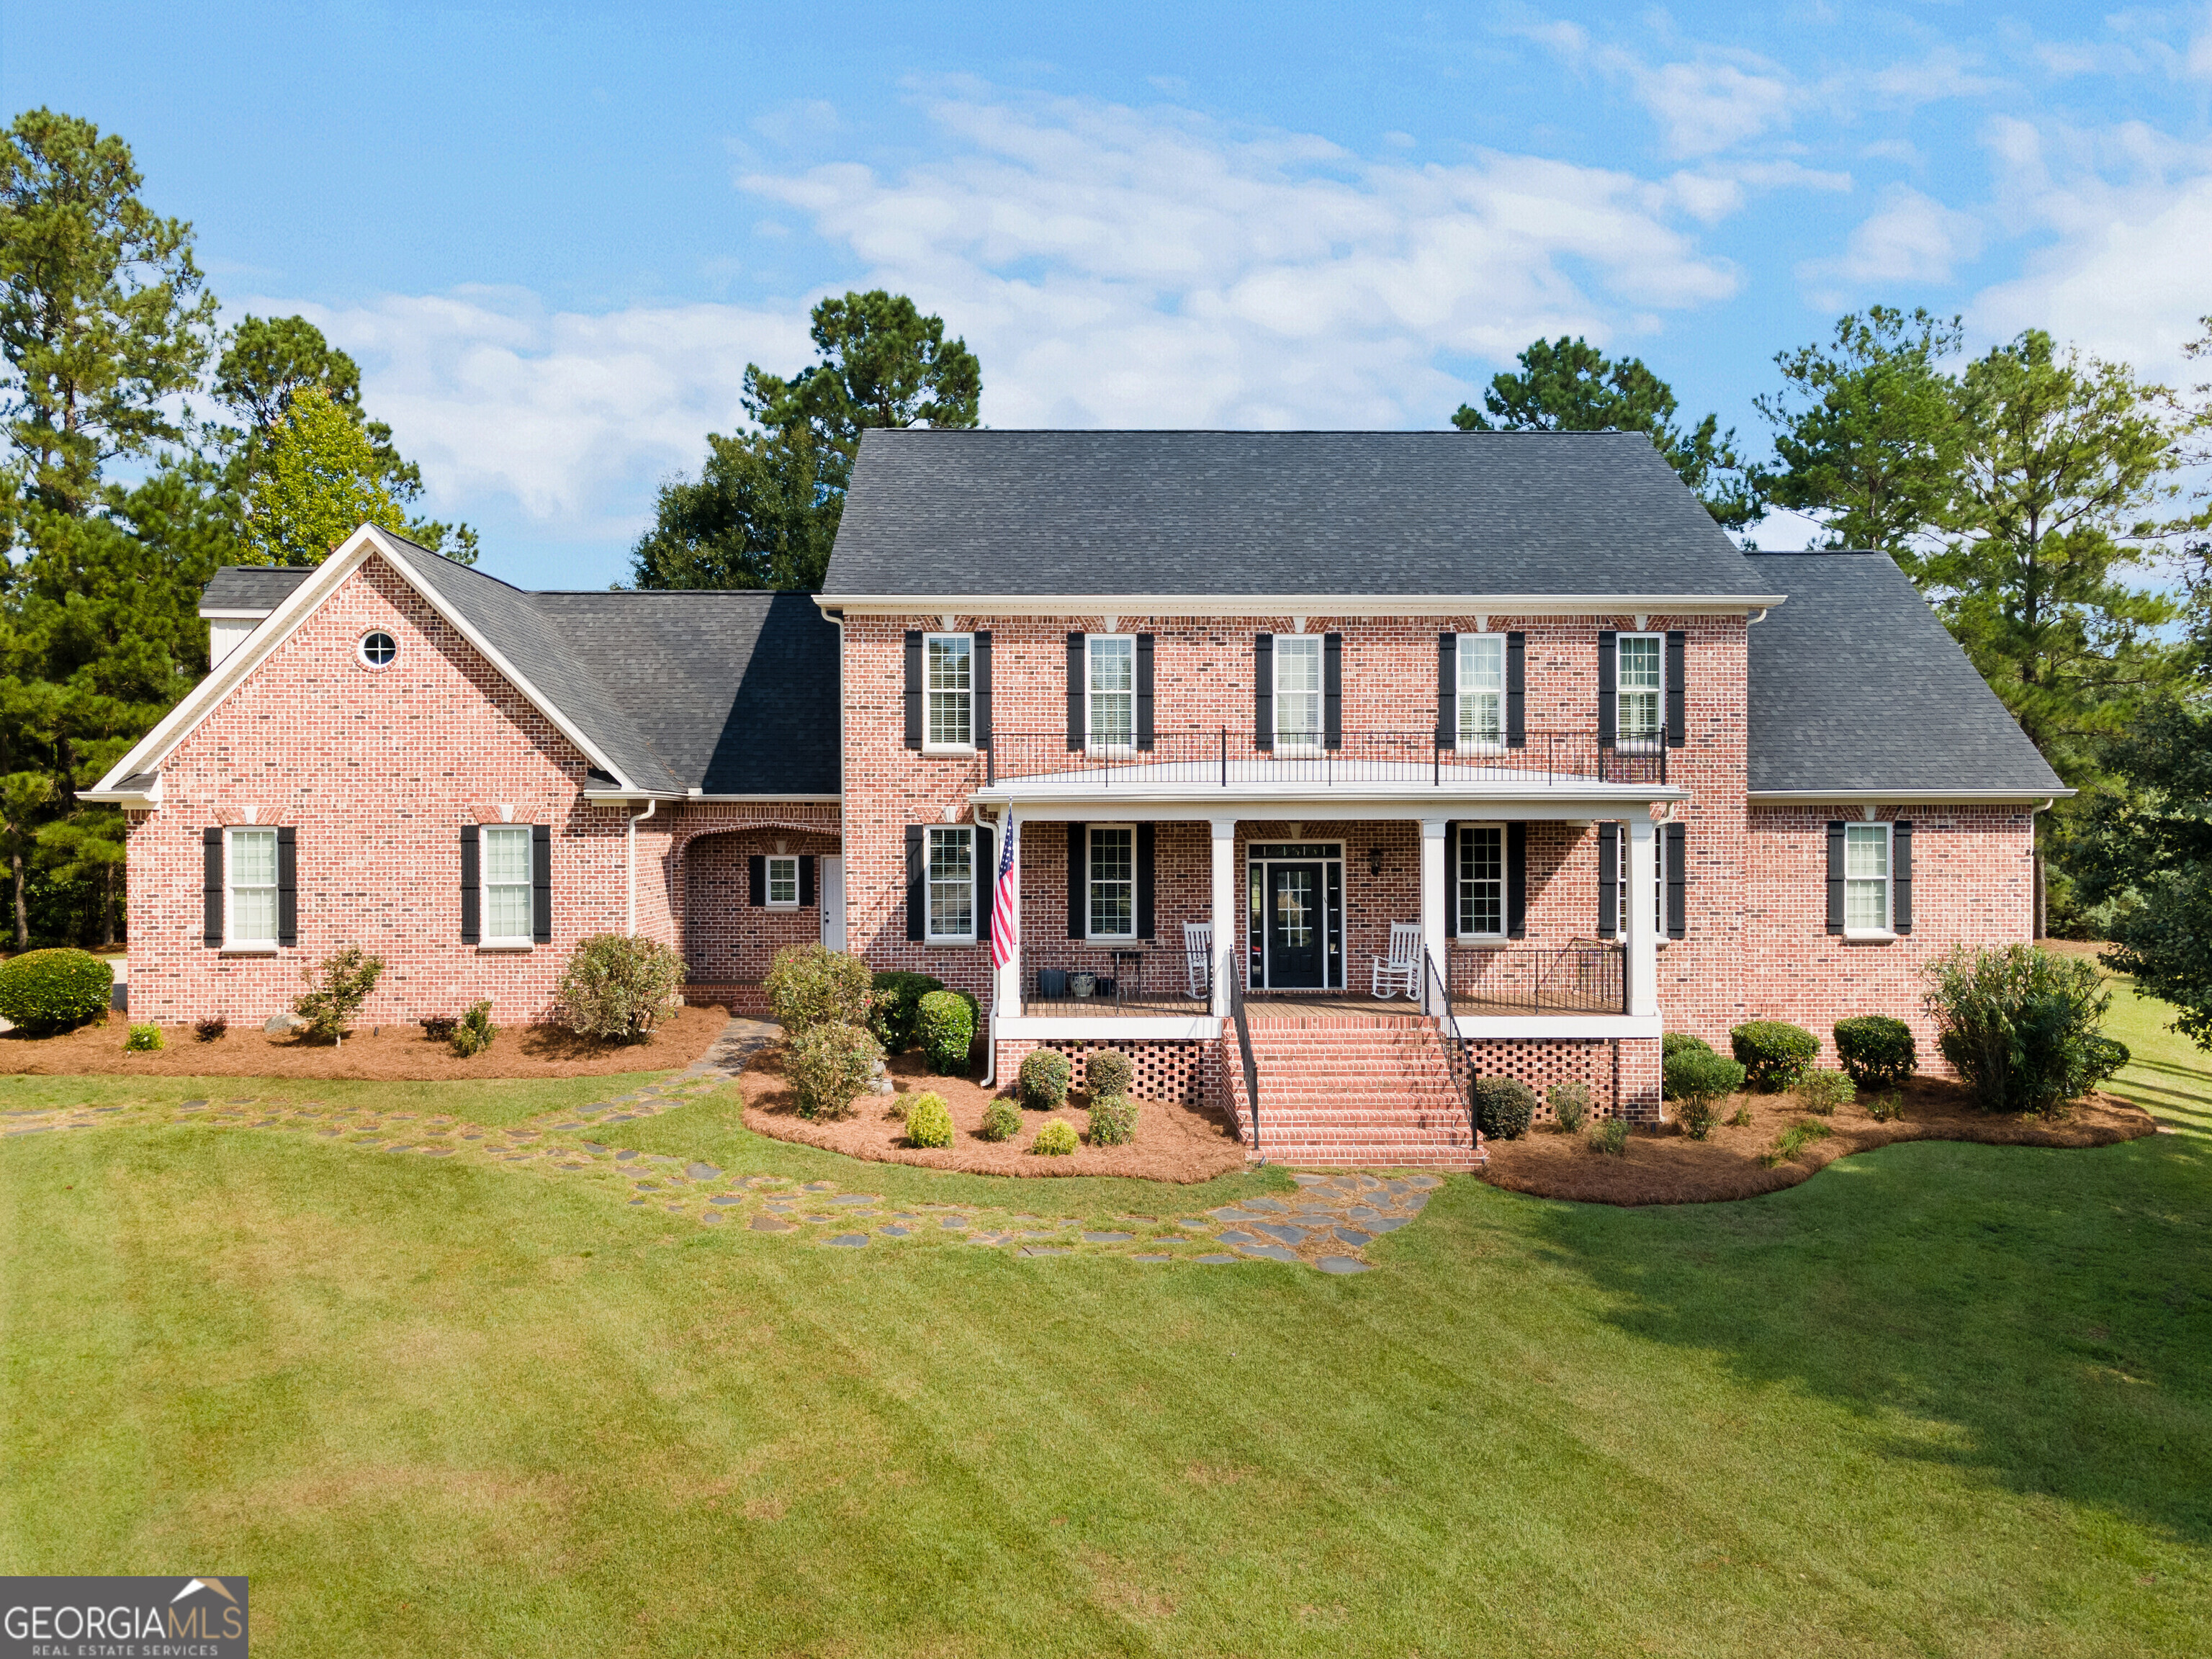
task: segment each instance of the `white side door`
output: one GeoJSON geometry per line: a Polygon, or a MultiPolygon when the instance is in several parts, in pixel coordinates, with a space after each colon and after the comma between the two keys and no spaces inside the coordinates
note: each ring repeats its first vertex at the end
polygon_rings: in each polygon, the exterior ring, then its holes
{"type": "Polygon", "coordinates": [[[823,856],[820,866],[820,908],[821,944],[830,951],[842,952],[846,950],[846,905],[842,856],[823,856]]]}

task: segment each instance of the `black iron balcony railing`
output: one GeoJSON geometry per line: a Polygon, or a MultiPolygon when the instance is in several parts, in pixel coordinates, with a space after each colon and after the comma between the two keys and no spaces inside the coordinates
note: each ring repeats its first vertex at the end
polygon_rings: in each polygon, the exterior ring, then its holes
{"type": "Polygon", "coordinates": [[[1626,1012],[1625,951],[1621,945],[1595,940],[1577,940],[1562,946],[1510,946],[1496,949],[1455,949],[1449,955],[1449,995],[1454,1008],[1461,1017],[1517,1012],[1622,1014],[1626,1012]]]}
{"type": "Polygon", "coordinates": [[[1601,742],[1595,731],[1528,731],[1520,743],[1439,744],[1435,731],[1345,731],[1334,734],[1278,732],[1264,747],[1251,732],[1220,728],[1158,732],[1148,743],[1103,741],[1071,747],[1066,732],[994,732],[981,759],[987,783],[1055,774],[1100,788],[1228,787],[1243,783],[1276,786],[1400,785],[1440,789],[1481,784],[1546,786],[1565,782],[1664,784],[1668,757],[1663,741],[1633,739],[1601,742]]]}

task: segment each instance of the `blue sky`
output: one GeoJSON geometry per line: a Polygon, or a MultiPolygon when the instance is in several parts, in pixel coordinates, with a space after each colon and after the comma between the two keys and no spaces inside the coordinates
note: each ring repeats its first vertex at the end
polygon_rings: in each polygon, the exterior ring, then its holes
{"type": "MultiPolygon", "coordinates": [[[[1774,353],[1824,335],[1838,311],[1879,301],[1963,313],[1976,346],[2033,325],[2179,384],[2203,374],[2180,354],[2212,306],[2212,8],[1884,6],[1170,5],[346,7],[78,4],[0,11],[0,88],[9,112],[42,103],[88,117],[133,143],[153,205],[194,222],[200,258],[228,313],[305,312],[363,363],[367,404],[423,466],[435,512],[481,527],[485,568],[527,585],[595,586],[622,578],[658,478],[696,466],[707,431],[732,428],[746,362],[790,371],[805,360],[805,311],[822,294],[883,284],[937,310],[981,357],[987,422],[1006,426],[1436,427],[1535,336],[1575,331],[1651,362],[1694,415],[1712,408],[1761,449],[1774,353]]],[[[1802,527],[1775,523],[1759,539],[1790,545],[1802,527]]]]}

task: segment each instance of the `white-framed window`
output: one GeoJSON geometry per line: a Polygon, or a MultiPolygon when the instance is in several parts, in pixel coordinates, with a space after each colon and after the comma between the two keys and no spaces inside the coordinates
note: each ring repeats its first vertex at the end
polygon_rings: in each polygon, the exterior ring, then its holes
{"type": "Polygon", "coordinates": [[[1616,639],[1616,741],[1621,746],[1656,746],[1664,743],[1664,635],[1656,633],[1617,635],[1616,639]]]}
{"type": "Polygon", "coordinates": [[[228,951],[275,951],[278,946],[278,832],[274,827],[233,827],[225,831],[225,906],[223,945],[228,951]]]}
{"type": "Polygon", "coordinates": [[[1462,939],[1503,939],[1506,933],[1505,887],[1505,830],[1502,824],[1462,825],[1457,852],[1458,934],[1462,939]]]}
{"type": "Polygon", "coordinates": [[[1136,933],[1135,831],[1133,825],[1089,825],[1086,871],[1088,885],[1086,927],[1088,936],[1094,939],[1131,939],[1136,933]]]}
{"type": "Polygon", "coordinates": [[[796,908],[799,902],[799,858],[795,855],[770,855],[766,860],[766,903],[768,908],[796,908]]]}
{"type": "Polygon", "coordinates": [[[357,653],[362,665],[374,669],[380,669],[387,666],[397,659],[398,650],[396,640],[389,632],[379,629],[366,633],[358,642],[357,653]]]}
{"type": "Polygon", "coordinates": [[[1273,641],[1275,744],[1278,750],[1321,750],[1324,738],[1323,638],[1319,635],[1276,635],[1273,641]]]}
{"type": "MultiPolygon", "coordinates": [[[[1655,831],[1652,926],[1656,938],[1663,941],[1667,938],[1665,850],[1664,829],[1655,831]]],[[[1626,940],[1628,927],[1630,824],[1624,823],[1618,827],[1617,935],[1626,940]]]]}
{"type": "Polygon", "coordinates": [[[483,945],[499,946],[528,946],[533,939],[532,830],[531,825],[480,825],[479,830],[483,945]]]}
{"type": "Polygon", "coordinates": [[[972,943],[975,937],[975,886],[973,830],[966,827],[929,828],[927,854],[927,940],[932,943],[972,943]]]}
{"type": "Polygon", "coordinates": [[[1090,635],[1085,638],[1088,746],[1093,750],[1126,750],[1133,748],[1135,734],[1135,642],[1134,636],[1090,635]]]}
{"type": "Polygon", "coordinates": [[[967,749],[973,744],[973,636],[966,634],[931,634],[925,637],[925,747],[928,749],[967,749]]]}
{"type": "Polygon", "coordinates": [[[1887,823],[1846,823],[1844,830],[1844,930],[1846,934],[1887,934],[1891,932],[1892,902],[1892,825],[1887,823]]]}
{"type": "Polygon", "coordinates": [[[1457,746],[1462,749],[1502,747],[1504,738],[1505,641],[1502,635],[1463,633],[1458,635],[1456,682],[1458,689],[1457,746]]]}

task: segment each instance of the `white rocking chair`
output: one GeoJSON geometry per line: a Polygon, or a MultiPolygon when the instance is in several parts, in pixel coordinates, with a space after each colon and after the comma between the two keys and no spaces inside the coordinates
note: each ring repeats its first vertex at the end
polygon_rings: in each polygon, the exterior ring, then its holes
{"type": "Polygon", "coordinates": [[[1211,993],[1212,927],[1211,923],[1200,924],[1186,922],[1182,927],[1185,939],[1187,981],[1189,997],[1204,1000],[1211,993]]]}
{"type": "Polygon", "coordinates": [[[1401,993],[1410,1000],[1418,1000],[1417,978],[1420,970],[1420,928],[1417,923],[1392,923],[1388,957],[1373,957],[1373,996],[1383,1000],[1401,993]]]}

